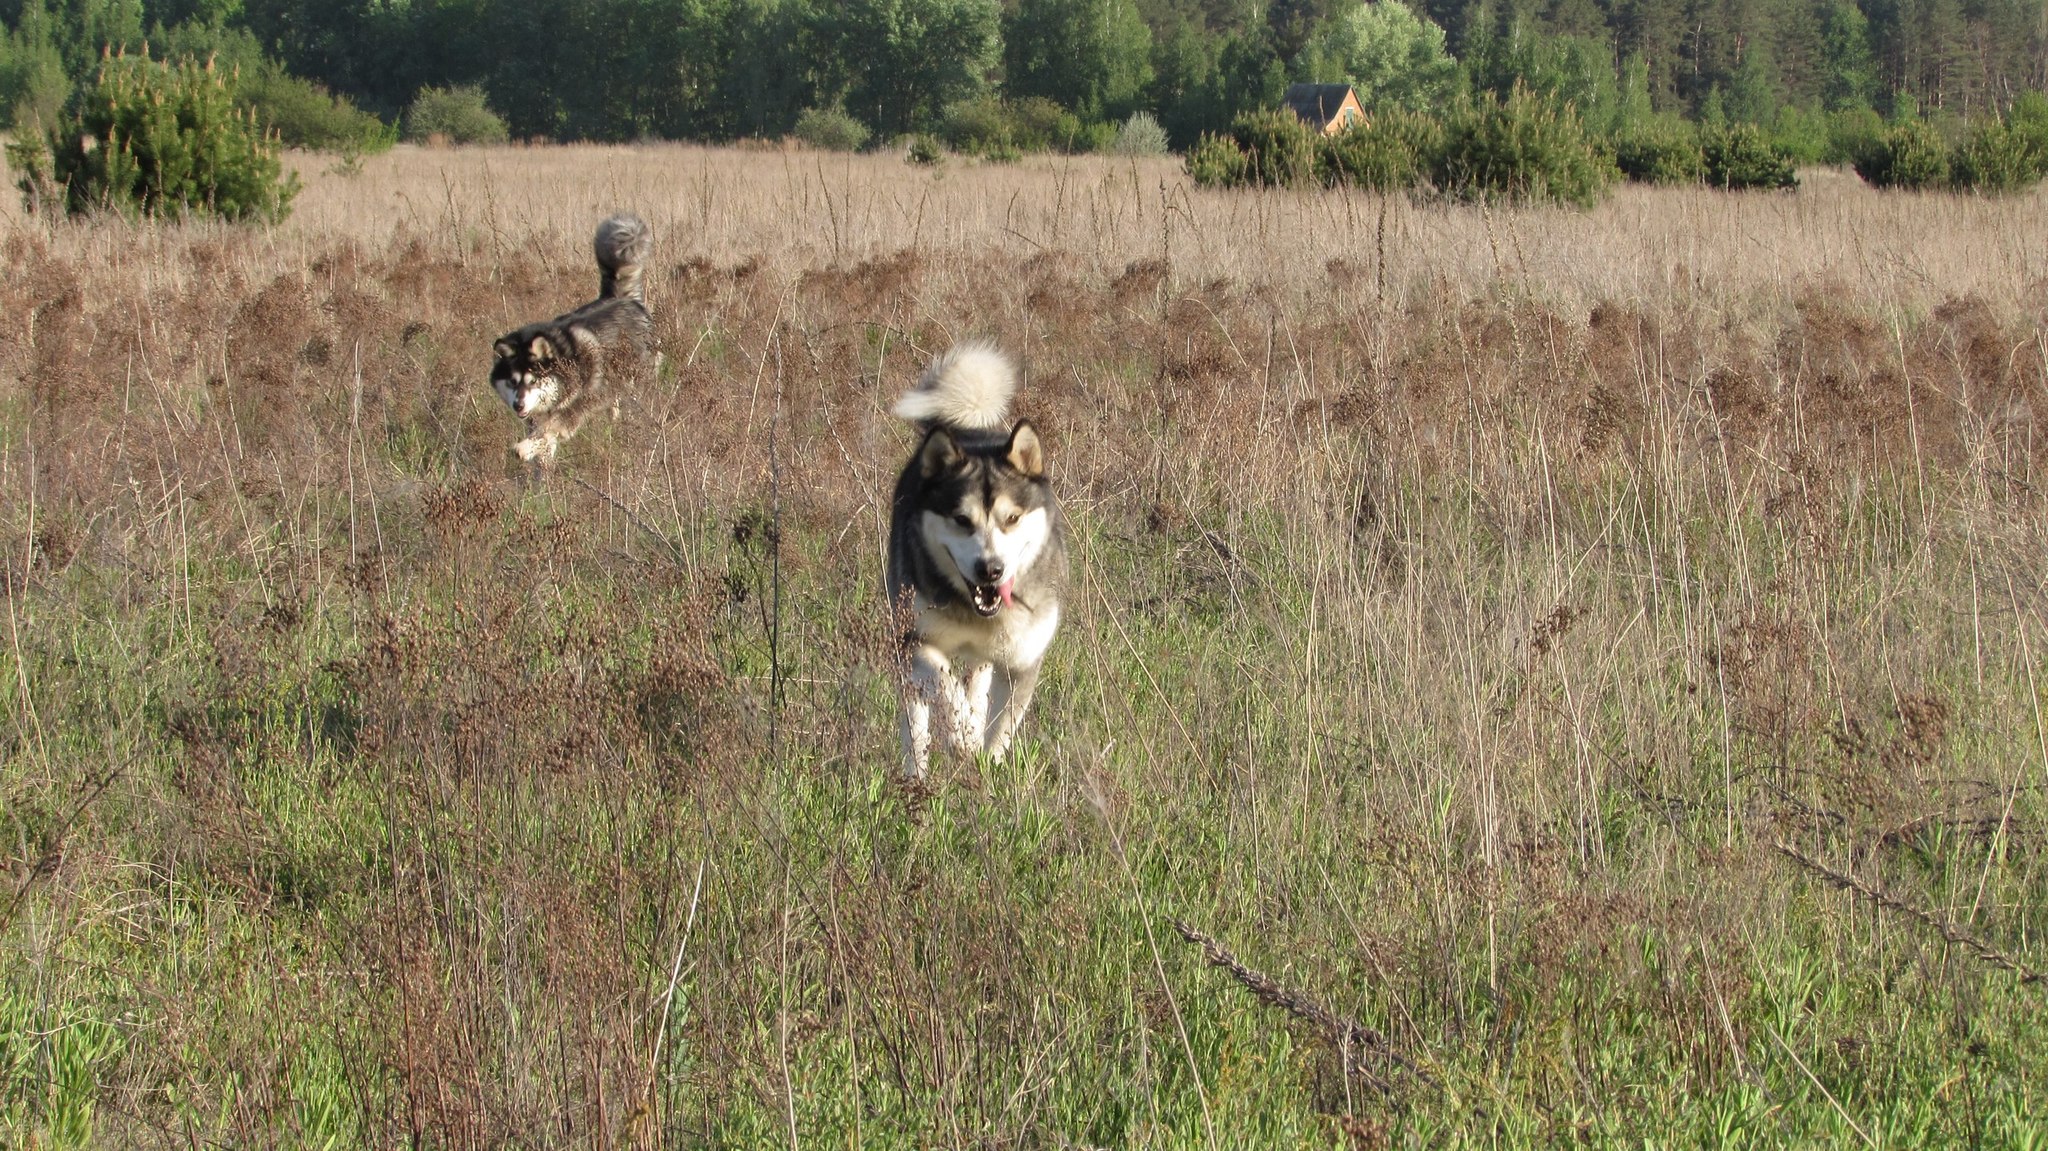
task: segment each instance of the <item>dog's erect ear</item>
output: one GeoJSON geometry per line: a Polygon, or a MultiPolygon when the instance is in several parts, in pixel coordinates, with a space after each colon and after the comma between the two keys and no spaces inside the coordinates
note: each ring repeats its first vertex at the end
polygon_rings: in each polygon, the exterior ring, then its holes
{"type": "Polygon", "coordinates": [[[1020,421],[1012,431],[1006,454],[1007,462],[1026,478],[1037,479],[1044,475],[1044,464],[1042,444],[1033,426],[1027,421],[1020,421]]]}
{"type": "Polygon", "coordinates": [[[517,353],[517,347],[507,340],[501,339],[494,344],[494,354],[497,359],[503,360],[513,358],[517,353]]]}
{"type": "Polygon", "coordinates": [[[944,428],[938,428],[929,433],[918,454],[917,460],[922,477],[930,478],[936,476],[958,465],[964,457],[953,437],[944,428]]]}
{"type": "Polygon", "coordinates": [[[553,358],[554,350],[550,341],[543,335],[535,335],[528,349],[531,359],[536,362],[545,362],[553,358]]]}

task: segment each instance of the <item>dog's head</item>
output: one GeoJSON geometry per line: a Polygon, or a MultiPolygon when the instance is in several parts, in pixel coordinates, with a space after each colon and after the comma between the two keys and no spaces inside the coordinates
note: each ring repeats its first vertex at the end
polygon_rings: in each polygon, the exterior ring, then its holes
{"type": "Polygon", "coordinates": [[[564,388],[563,373],[571,350],[558,347],[554,339],[544,331],[521,330],[501,338],[494,346],[495,357],[491,377],[493,389],[517,415],[529,417],[545,413],[561,400],[564,388]]]}
{"type": "Polygon", "coordinates": [[[1055,532],[1057,510],[1045,472],[1043,447],[1034,427],[1027,420],[1016,425],[1005,438],[973,439],[942,427],[929,431],[912,464],[919,474],[917,528],[931,554],[950,558],[948,578],[969,605],[983,618],[993,617],[1013,602],[1014,583],[1036,562],[1055,532]]]}

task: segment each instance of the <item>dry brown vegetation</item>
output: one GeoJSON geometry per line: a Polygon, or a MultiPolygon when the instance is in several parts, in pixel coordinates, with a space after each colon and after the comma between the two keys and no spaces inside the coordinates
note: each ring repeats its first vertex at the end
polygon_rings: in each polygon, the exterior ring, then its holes
{"type": "Polygon", "coordinates": [[[395,151],[346,176],[310,160],[294,218],[273,230],[0,217],[0,546],[9,614],[0,734],[0,1080],[0,1133],[26,1143],[511,1146],[805,1143],[1173,1146],[1609,1142],[2008,1144],[2048,1120],[2039,989],[1789,863],[1781,839],[2037,970],[2043,960],[2043,456],[2048,444],[2048,202],[1882,194],[1822,172],[1785,197],[1628,189],[1594,212],[1474,209],[1336,194],[1195,192],[1171,163],[1079,159],[921,171],[894,158],[652,147],[395,151]],[[973,333],[1017,351],[1076,532],[1075,606],[1017,761],[941,768],[934,794],[899,792],[879,560],[888,489],[909,437],[884,411],[929,354],[973,333]],[[586,429],[546,478],[511,458],[517,425],[485,385],[492,337],[590,296],[589,228],[620,207],[647,217],[659,244],[647,291],[668,367],[613,426],[586,429]],[[1182,919],[1297,995],[1386,1039],[1399,1060],[1337,1052],[1235,988],[1167,928],[1182,919]]]}

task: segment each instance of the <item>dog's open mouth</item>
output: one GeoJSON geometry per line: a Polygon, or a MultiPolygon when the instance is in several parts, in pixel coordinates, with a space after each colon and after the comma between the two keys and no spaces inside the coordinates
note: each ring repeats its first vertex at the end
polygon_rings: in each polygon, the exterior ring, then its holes
{"type": "Polygon", "coordinates": [[[1013,582],[1009,581],[971,585],[972,606],[981,617],[991,617],[997,614],[1001,608],[1012,601],[1013,582]]]}

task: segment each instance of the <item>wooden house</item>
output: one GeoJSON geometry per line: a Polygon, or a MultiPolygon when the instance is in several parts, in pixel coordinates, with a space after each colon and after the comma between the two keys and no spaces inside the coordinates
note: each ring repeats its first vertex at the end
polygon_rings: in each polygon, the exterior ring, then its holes
{"type": "Polygon", "coordinates": [[[1330,135],[1365,121],[1365,115],[1355,91],[1350,85],[1339,83],[1295,83],[1287,89],[1282,99],[1283,106],[1320,133],[1330,135]]]}

